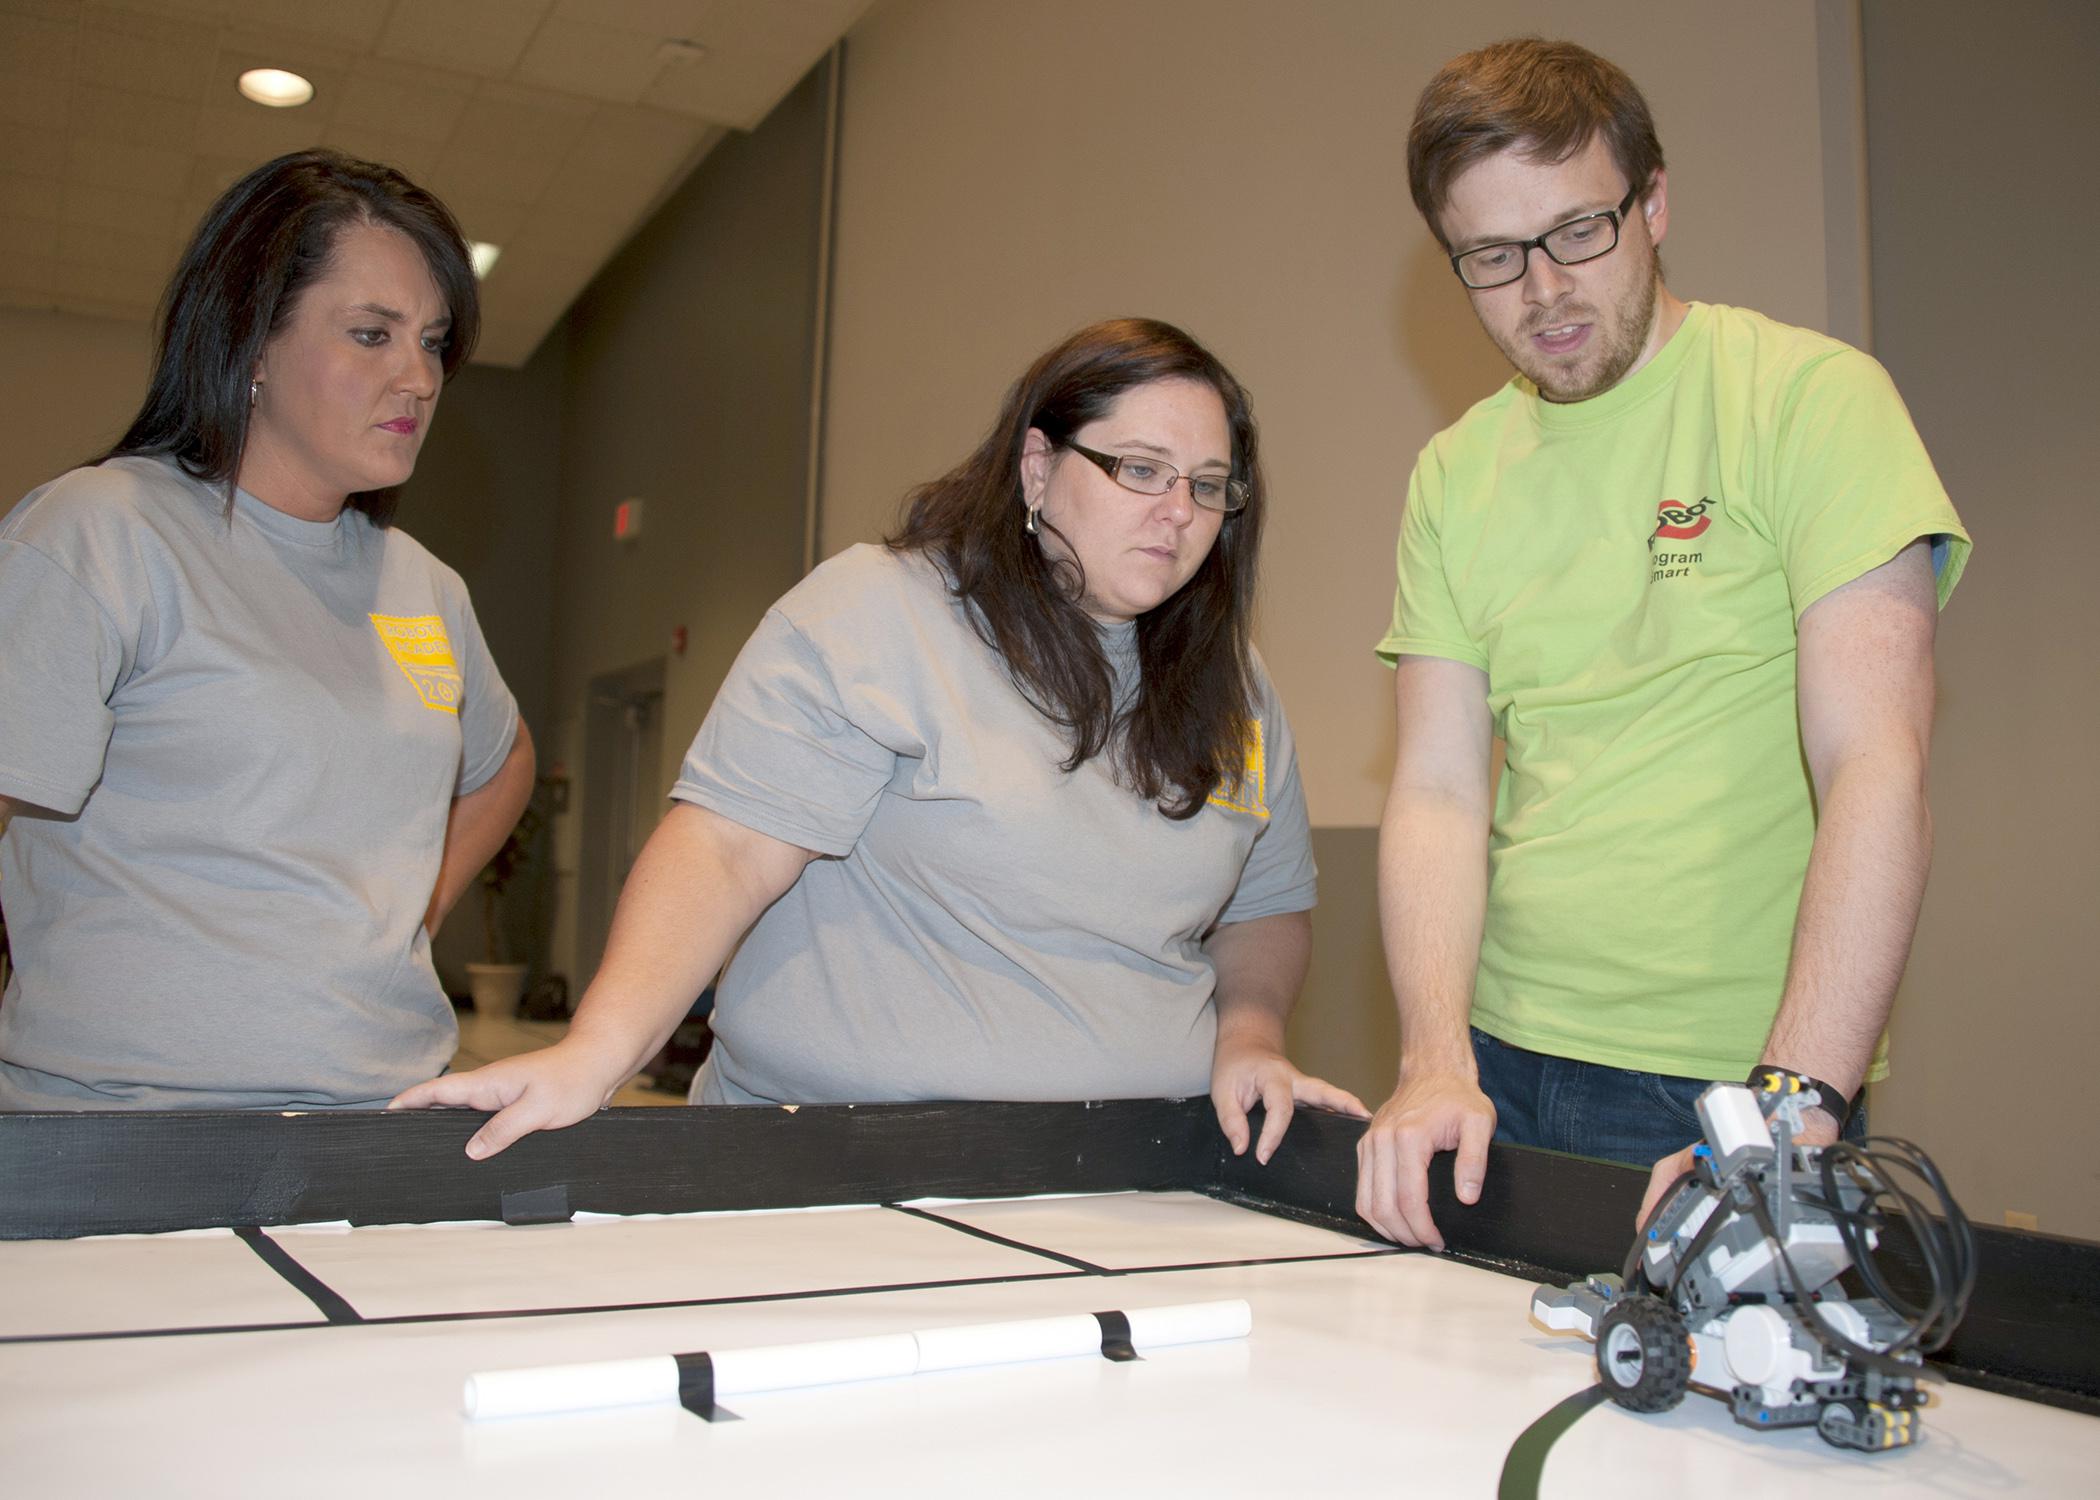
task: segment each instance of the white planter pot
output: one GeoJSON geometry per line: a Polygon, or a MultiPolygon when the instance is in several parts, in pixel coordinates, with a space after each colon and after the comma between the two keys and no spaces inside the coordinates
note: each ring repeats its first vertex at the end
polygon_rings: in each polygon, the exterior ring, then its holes
{"type": "Polygon", "coordinates": [[[529,972],[525,964],[469,963],[465,965],[476,1014],[485,1017],[516,1018],[529,972]]]}

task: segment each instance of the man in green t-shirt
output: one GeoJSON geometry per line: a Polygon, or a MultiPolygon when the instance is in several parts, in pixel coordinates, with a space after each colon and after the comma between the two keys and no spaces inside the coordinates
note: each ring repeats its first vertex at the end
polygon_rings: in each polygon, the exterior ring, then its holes
{"type": "Polygon", "coordinates": [[[1398,753],[1379,844],[1381,916],[1403,1039],[1399,1084],[1361,1144],[1358,1211],[1398,1241],[1442,1246],[1426,1204],[1430,1157],[1452,1149],[1458,1199],[1477,1200],[1490,1138],[1654,1165],[1650,1198],[1687,1163],[1699,1091],[1767,1063],[1812,1076],[1827,1107],[1808,1114],[1810,1141],[1835,1140],[1863,1083],[1883,1075],[1882,1034],[1918,914],[1931,848],[1925,785],[1935,623],[1970,545],[1886,373],[1858,350],[1744,310],[1680,301],[1662,284],[1657,253],[1670,219],[1663,155],[1645,102],[1623,71],[1573,44],[1525,40],[1491,46],[1448,63],[1422,95],[1408,145],[1411,189],[1488,333],[1519,375],[1427,445],[1413,474],[1402,524],[1393,626],[1377,649],[1397,669],[1398,753]],[[1496,739],[1507,749],[1499,785],[1490,768],[1496,739]]]}

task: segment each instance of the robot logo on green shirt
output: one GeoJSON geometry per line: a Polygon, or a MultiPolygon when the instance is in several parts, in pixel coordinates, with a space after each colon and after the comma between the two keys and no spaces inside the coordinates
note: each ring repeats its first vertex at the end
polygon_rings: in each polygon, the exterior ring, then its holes
{"type": "Polygon", "coordinates": [[[1657,537],[1688,540],[1701,536],[1711,525],[1711,518],[1706,514],[1713,504],[1710,498],[1702,497],[1697,503],[1687,506],[1675,500],[1665,499],[1658,504],[1658,524],[1647,540],[1651,552],[1657,537]]]}

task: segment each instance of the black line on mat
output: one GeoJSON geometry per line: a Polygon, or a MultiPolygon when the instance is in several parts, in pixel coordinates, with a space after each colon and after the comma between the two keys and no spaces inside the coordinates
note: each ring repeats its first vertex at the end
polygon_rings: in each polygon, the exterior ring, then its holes
{"type": "MultiPolygon", "coordinates": [[[[348,1323],[285,1322],[211,1325],[76,1333],[0,1335],[0,1346],[113,1341],[133,1339],[310,1330],[340,1326],[375,1327],[672,1310],[695,1307],[729,1306],[1073,1279],[1092,1274],[1074,1269],[986,1277],[970,1277],[902,1283],[884,1283],[770,1293],[626,1303],[371,1316],[348,1323]]],[[[1101,1273],[1107,1275],[1176,1274],[1186,1272],[1378,1257],[1399,1252],[1376,1250],[1204,1262],[1101,1273]]]]}
{"type": "MultiPolygon", "coordinates": [[[[993,1277],[967,1277],[904,1283],[871,1284],[770,1293],[601,1304],[384,1315],[366,1318],[356,1326],[367,1327],[486,1321],[514,1318],[576,1316],[753,1304],[1066,1279],[1079,1279],[1087,1273],[1064,1270],[993,1277]]],[[[23,1343],[56,1343],[292,1329],[315,1329],[335,1325],[296,1323],[152,1329],[74,1334],[0,1336],[0,1345],[23,1343]]]]}
{"type": "Polygon", "coordinates": [[[1062,1263],[1090,1274],[1106,1276],[1122,1274],[1117,1271],[994,1232],[923,1209],[896,1202],[884,1203],[885,1208],[935,1223],[990,1242],[1062,1263]]]}
{"type": "Polygon", "coordinates": [[[113,1330],[86,1332],[39,1334],[17,1334],[0,1336],[0,1346],[99,1342],[157,1338],[320,1330],[332,1326],[370,1326],[369,1323],[354,1325],[331,1325],[319,1319],[301,1321],[180,1326],[164,1328],[113,1330]]]}
{"type": "Polygon", "coordinates": [[[1511,1446],[1502,1469],[1497,1495],[1499,1500],[1537,1500],[1541,1476],[1550,1449],[1584,1414],[1610,1397],[1601,1383],[1595,1383],[1556,1404],[1524,1430],[1511,1446]]]}
{"type": "Polygon", "coordinates": [[[1172,1274],[1215,1269],[1230,1269],[1310,1262],[1387,1258],[1408,1253],[1400,1247],[1390,1246],[1343,1251],[1138,1266],[1116,1270],[1107,1273],[1116,1276],[1134,1276],[1150,1274],[1172,1274]]]}
{"type": "Polygon", "coordinates": [[[232,1232],[295,1289],[308,1298],[331,1324],[357,1324],[365,1321],[349,1302],[331,1288],[258,1227],[250,1225],[236,1227],[232,1232]]]}

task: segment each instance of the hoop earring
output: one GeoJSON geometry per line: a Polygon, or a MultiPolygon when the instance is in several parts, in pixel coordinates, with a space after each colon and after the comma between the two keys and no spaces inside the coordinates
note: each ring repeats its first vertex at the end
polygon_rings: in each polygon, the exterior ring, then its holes
{"type": "Polygon", "coordinates": [[[259,380],[251,380],[250,387],[250,405],[251,409],[256,405],[259,398],[260,384],[259,380]]]}
{"type": "Polygon", "coordinates": [[[1025,532],[1031,536],[1039,535],[1038,517],[1040,507],[1032,504],[1027,511],[1024,527],[1025,532]]]}

